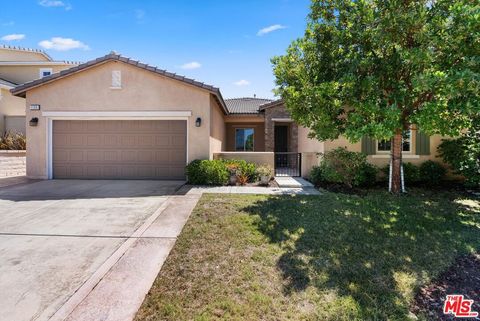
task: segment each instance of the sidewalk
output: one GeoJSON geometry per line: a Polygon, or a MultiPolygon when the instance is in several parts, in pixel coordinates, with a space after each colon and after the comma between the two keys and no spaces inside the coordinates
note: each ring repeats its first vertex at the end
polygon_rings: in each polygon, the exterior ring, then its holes
{"type": "Polygon", "coordinates": [[[313,187],[270,187],[248,186],[205,186],[185,185],[177,191],[177,195],[200,195],[204,193],[234,194],[254,194],[277,195],[322,195],[319,191],[313,187]]]}

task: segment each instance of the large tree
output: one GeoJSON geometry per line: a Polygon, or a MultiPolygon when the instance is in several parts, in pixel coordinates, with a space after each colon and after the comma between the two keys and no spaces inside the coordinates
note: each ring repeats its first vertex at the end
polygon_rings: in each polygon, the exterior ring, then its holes
{"type": "Polygon", "coordinates": [[[401,190],[402,132],[414,126],[425,133],[455,136],[464,128],[469,127],[472,115],[480,113],[480,0],[432,0],[428,1],[392,0],[313,0],[305,35],[291,44],[285,55],[272,58],[278,93],[284,100],[287,108],[298,123],[311,129],[311,136],[321,140],[337,139],[341,134],[354,143],[365,137],[381,140],[391,140],[392,191],[398,194],[401,190]]]}

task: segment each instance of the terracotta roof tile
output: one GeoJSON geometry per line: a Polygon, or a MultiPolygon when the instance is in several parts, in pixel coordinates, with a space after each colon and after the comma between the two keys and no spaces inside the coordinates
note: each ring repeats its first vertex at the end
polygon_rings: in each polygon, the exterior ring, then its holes
{"type": "Polygon", "coordinates": [[[225,102],[228,110],[230,114],[259,114],[259,107],[265,104],[272,102],[272,100],[268,99],[249,97],[245,97],[241,98],[226,99],[225,102]]]}

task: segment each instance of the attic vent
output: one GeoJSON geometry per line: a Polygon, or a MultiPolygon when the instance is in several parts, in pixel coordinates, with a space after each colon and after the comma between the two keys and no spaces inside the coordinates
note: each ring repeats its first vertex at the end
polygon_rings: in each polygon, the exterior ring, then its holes
{"type": "Polygon", "coordinates": [[[121,77],[121,71],[117,70],[113,70],[115,71],[112,71],[112,79],[111,88],[117,89],[121,89],[122,88],[121,77]]]}

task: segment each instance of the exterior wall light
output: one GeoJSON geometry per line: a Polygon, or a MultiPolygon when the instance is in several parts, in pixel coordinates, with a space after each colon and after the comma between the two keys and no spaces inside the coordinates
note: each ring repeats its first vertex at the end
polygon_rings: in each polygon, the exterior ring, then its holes
{"type": "Polygon", "coordinates": [[[38,118],[36,117],[34,117],[29,121],[29,125],[32,126],[37,126],[38,124],[38,118]]]}
{"type": "Polygon", "coordinates": [[[199,116],[197,119],[196,117],[195,125],[196,127],[200,127],[202,122],[202,120],[199,116]]]}

